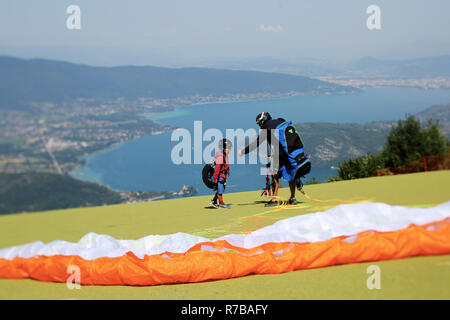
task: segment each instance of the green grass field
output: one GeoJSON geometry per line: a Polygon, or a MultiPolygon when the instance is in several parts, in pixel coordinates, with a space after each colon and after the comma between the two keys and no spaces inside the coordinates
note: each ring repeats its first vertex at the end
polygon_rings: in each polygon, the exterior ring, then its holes
{"type": "MultiPolygon", "coordinates": [[[[372,178],[304,186],[309,199],[299,194],[296,199],[302,202],[299,206],[281,209],[265,208],[257,191],[224,195],[225,202],[233,204],[230,210],[214,210],[206,208],[212,197],[208,196],[140,203],[0,216],[0,248],[41,240],[47,242],[58,239],[76,242],[88,232],[107,234],[119,239],[135,239],[152,234],[165,234],[184,232],[213,239],[231,233],[247,233],[281,219],[306,213],[326,210],[339,204],[366,201],[382,202],[394,205],[415,206],[432,206],[450,200],[450,171],[443,171],[372,178]]],[[[343,265],[271,275],[253,275],[234,279],[197,283],[140,287],[118,286],[83,286],[79,289],[69,290],[65,283],[47,283],[28,279],[22,280],[0,279],[0,299],[450,299],[450,255],[443,255],[343,265]],[[368,278],[367,267],[374,264],[381,268],[381,290],[369,290],[365,284],[368,278]]],[[[281,196],[288,197],[288,189],[281,189],[281,196]]]]}

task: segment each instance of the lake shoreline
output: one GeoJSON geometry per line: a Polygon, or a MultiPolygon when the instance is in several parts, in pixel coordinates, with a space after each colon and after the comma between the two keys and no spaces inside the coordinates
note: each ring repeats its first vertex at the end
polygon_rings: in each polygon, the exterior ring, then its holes
{"type": "MultiPolygon", "coordinates": [[[[201,106],[206,105],[224,104],[239,103],[251,102],[281,100],[286,100],[295,97],[305,97],[328,96],[334,96],[351,95],[360,94],[365,90],[361,89],[356,90],[358,91],[344,92],[327,93],[317,94],[309,94],[301,93],[290,95],[274,95],[270,97],[265,98],[257,97],[259,98],[238,99],[220,100],[224,97],[217,97],[216,100],[186,104],[175,105],[171,106],[172,110],[163,111],[160,108],[158,111],[141,113],[139,116],[142,116],[147,119],[157,122],[158,117],[152,117],[149,115],[155,115],[166,114],[172,112],[176,112],[177,109],[181,109],[189,107],[201,106]]],[[[163,117],[164,120],[167,117],[163,117]]]]}
{"type": "Polygon", "coordinates": [[[112,144],[106,148],[97,150],[91,153],[84,154],[77,165],[71,170],[67,174],[73,178],[79,180],[87,182],[94,182],[104,186],[114,191],[124,191],[119,189],[115,189],[110,186],[102,181],[101,178],[96,178],[92,179],[86,178],[76,172],[80,170],[88,164],[89,160],[96,156],[105,152],[109,152],[121,147],[124,144],[143,138],[162,134],[176,130],[176,128],[172,128],[165,131],[158,131],[149,135],[146,135],[128,140],[124,141],[117,142],[112,144]]]}
{"type": "MultiPolygon", "coordinates": [[[[269,97],[263,98],[260,97],[243,99],[231,99],[225,100],[224,97],[218,97],[210,101],[200,102],[188,104],[183,104],[172,106],[173,110],[167,110],[159,109],[159,111],[142,113],[137,115],[153,121],[156,123],[163,125],[168,125],[157,121],[159,117],[153,117],[156,115],[166,114],[189,107],[193,107],[207,105],[235,103],[256,102],[262,101],[285,100],[294,97],[320,96],[349,95],[359,94],[365,90],[357,89],[356,91],[346,92],[337,92],[329,94],[309,94],[301,92],[290,95],[283,94],[279,95],[273,94],[269,97]]],[[[99,154],[117,149],[123,144],[140,139],[145,137],[149,137],[173,131],[180,127],[173,127],[164,131],[160,131],[150,134],[124,141],[117,142],[112,144],[106,148],[97,150],[91,153],[86,154],[80,159],[80,163],[73,169],[68,172],[69,175],[76,179],[84,181],[95,182],[105,186],[116,191],[122,191],[114,189],[100,179],[96,178],[92,179],[86,178],[76,173],[78,171],[84,166],[88,165],[88,158],[92,158],[99,154]]],[[[166,120],[166,117],[161,118],[166,120]]]]}

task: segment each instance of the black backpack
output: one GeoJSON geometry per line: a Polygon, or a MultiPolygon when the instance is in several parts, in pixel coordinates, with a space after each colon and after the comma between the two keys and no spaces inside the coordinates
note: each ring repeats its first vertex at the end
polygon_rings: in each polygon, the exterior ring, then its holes
{"type": "Polygon", "coordinates": [[[214,176],[214,170],[215,162],[209,164],[207,164],[203,167],[202,174],[202,179],[204,183],[208,188],[213,189],[214,187],[214,179],[213,174],[214,176]]]}

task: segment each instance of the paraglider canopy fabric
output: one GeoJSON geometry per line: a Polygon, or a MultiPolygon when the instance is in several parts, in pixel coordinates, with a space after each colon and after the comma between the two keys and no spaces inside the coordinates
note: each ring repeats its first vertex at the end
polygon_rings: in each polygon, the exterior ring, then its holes
{"type": "Polygon", "coordinates": [[[66,270],[69,265],[78,265],[82,273],[81,284],[112,285],[148,285],[204,281],[214,279],[224,279],[254,274],[277,273],[349,263],[395,259],[413,256],[450,253],[450,202],[431,208],[410,208],[377,203],[365,203],[342,205],[326,211],[302,215],[286,219],[244,235],[231,234],[213,240],[184,233],[165,235],[152,235],[135,240],[118,240],[108,235],[88,233],[77,244],[57,239],[47,244],[39,241],[0,250],[0,278],[31,278],[44,281],[65,282],[68,276],[66,270]]]}

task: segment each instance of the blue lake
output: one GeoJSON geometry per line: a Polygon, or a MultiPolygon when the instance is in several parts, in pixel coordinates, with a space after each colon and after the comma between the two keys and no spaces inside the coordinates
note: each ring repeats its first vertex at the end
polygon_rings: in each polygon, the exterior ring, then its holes
{"type": "MultiPolygon", "coordinates": [[[[203,132],[211,128],[217,128],[225,134],[225,129],[250,128],[257,129],[255,118],[258,113],[264,111],[270,112],[274,118],[281,117],[296,123],[309,122],[362,123],[371,121],[404,119],[407,114],[413,114],[423,110],[432,105],[450,103],[450,90],[426,90],[407,88],[367,88],[362,93],[347,95],[331,95],[300,97],[240,102],[218,103],[178,107],[172,112],[147,114],[146,116],[157,122],[186,129],[193,133],[194,121],[202,121],[203,132]]],[[[185,184],[192,185],[199,189],[199,195],[213,193],[201,182],[201,170],[204,164],[176,165],[171,162],[171,150],[178,142],[171,142],[171,132],[162,134],[144,137],[117,145],[110,149],[88,157],[86,165],[75,169],[71,174],[80,179],[98,182],[109,186],[114,189],[129,191],[145,190],[166,191],[177,191],[185,184]]],[[[265,178],[260,175],[261,164],[231,165],[231,176],[227,183],[227,192],[235,192],[259,189],[265,185],[265,178]]],[[[313,177],[324,182],[329,175],[337,173],[333,169],[325,167],[315,167],[313,161],[313,168],[307,179],[313,177]]]]}

